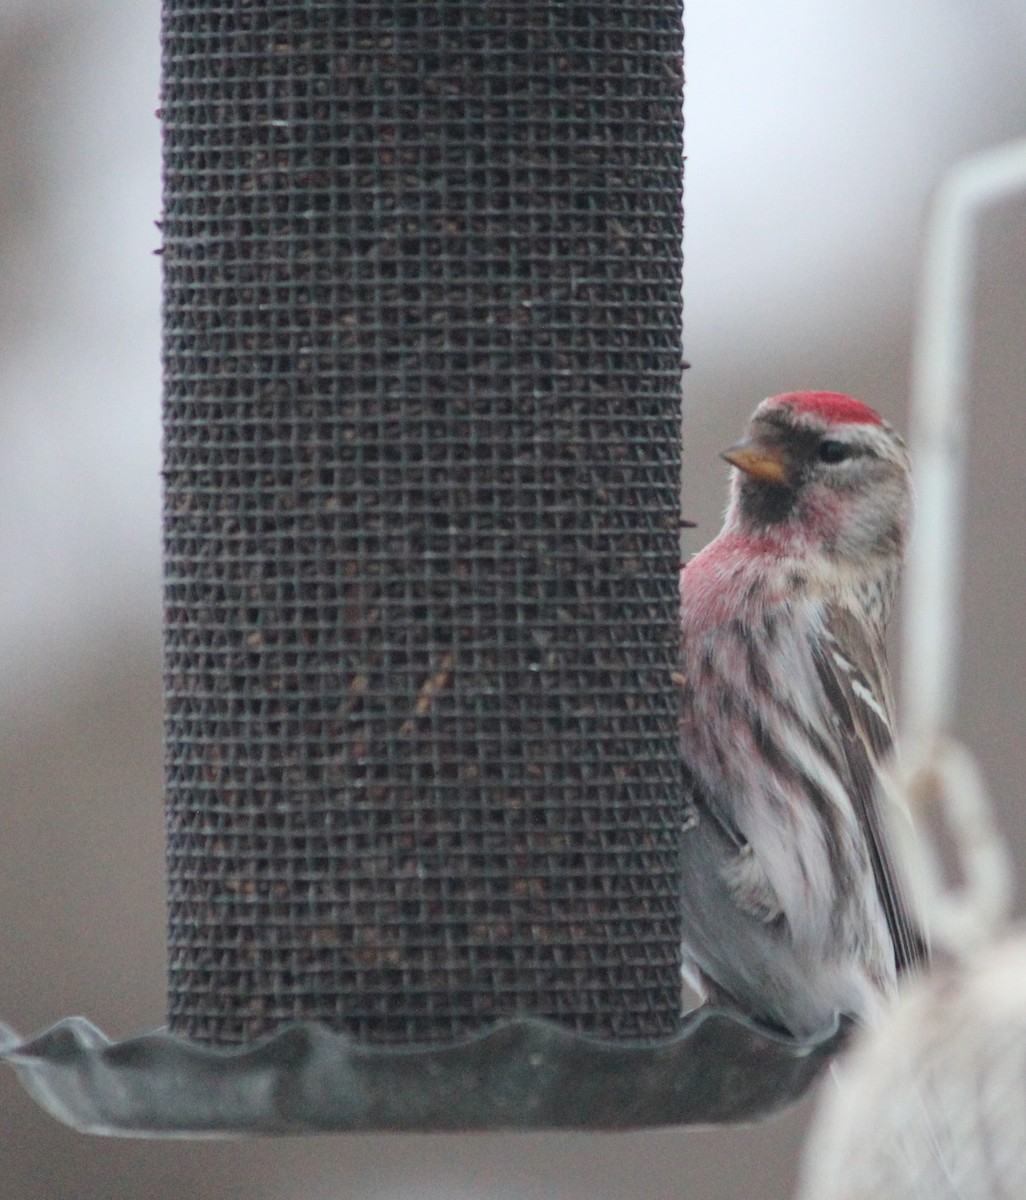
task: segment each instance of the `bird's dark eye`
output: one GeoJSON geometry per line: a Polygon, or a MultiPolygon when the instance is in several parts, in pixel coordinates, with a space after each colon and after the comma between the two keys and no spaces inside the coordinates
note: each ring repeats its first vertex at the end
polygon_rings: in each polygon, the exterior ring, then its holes
{"type": "Polygon", "coordinates": [[[821,461],[828,464],[835,464],[843,461],[851,456],[851,448],[846,444],[836,440],[826,439],[820,442],[818,449],[818,456],[821,461]]]}

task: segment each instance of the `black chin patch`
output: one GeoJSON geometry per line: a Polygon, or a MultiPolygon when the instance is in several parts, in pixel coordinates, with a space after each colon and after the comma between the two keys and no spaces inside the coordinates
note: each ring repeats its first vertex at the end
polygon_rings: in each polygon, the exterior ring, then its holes
{"type": "Polygon", "coordinates": [[[742,481],[740,493],[740,505],[742,515],[747,522],[757,525],[771,525],[783,522],[793,513],[797,499],[797,493],[795,489],[759,481],[746,476],[742,481]]]}

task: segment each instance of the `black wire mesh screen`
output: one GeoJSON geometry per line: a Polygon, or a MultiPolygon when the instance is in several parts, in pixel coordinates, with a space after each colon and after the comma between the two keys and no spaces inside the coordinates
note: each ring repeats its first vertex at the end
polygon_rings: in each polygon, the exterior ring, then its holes
{"type": "Polygon", "coordinates": [[[371,1042],[446,1039],[508,1014],[535,1013],[602,1036],[632,1038],[672,1033],[679,1017],[677,836],[683,813],[677,751],[676,615],[680,294],[681,28],[677,2],[482,3],[165,0],[163,118],[165,127],[166,725],[171,1029],[201,1041],[244,1041],[290,1018],[316,1018],[371,1042]]]}

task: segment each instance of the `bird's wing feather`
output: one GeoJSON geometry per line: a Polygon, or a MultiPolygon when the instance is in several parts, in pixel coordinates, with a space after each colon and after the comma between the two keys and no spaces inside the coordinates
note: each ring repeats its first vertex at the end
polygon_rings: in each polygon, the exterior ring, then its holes
{"type": "Polygon", "coordinates": [[[895,949],[896,966],[900,973],[923,963],[928,954],[924,936],[908,905],[892,856],[886,822],[881,805],[888,802],[881,781],[882,766],[893,749],[893,702],[881,639],[868,633],[863,623],[846,609],[835,605],[826,612],[822,636],[813,646],[815,665],[835,719],[849,777],[849,794],[869,846],[874,877],[895,949]]]}

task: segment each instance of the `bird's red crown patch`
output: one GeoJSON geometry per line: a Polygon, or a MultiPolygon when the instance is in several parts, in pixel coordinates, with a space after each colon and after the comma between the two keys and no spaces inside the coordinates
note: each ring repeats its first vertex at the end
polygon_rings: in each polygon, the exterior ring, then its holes
{"type": "Polygon", "coordinates": [[[772,398],[772,405],[785,405],[795,411],[819,417],[828,422],[838,424],[884,424],[880,415],[866,404],[846,394],[820,391],[807,391],[782,394],[772,398]]]}

